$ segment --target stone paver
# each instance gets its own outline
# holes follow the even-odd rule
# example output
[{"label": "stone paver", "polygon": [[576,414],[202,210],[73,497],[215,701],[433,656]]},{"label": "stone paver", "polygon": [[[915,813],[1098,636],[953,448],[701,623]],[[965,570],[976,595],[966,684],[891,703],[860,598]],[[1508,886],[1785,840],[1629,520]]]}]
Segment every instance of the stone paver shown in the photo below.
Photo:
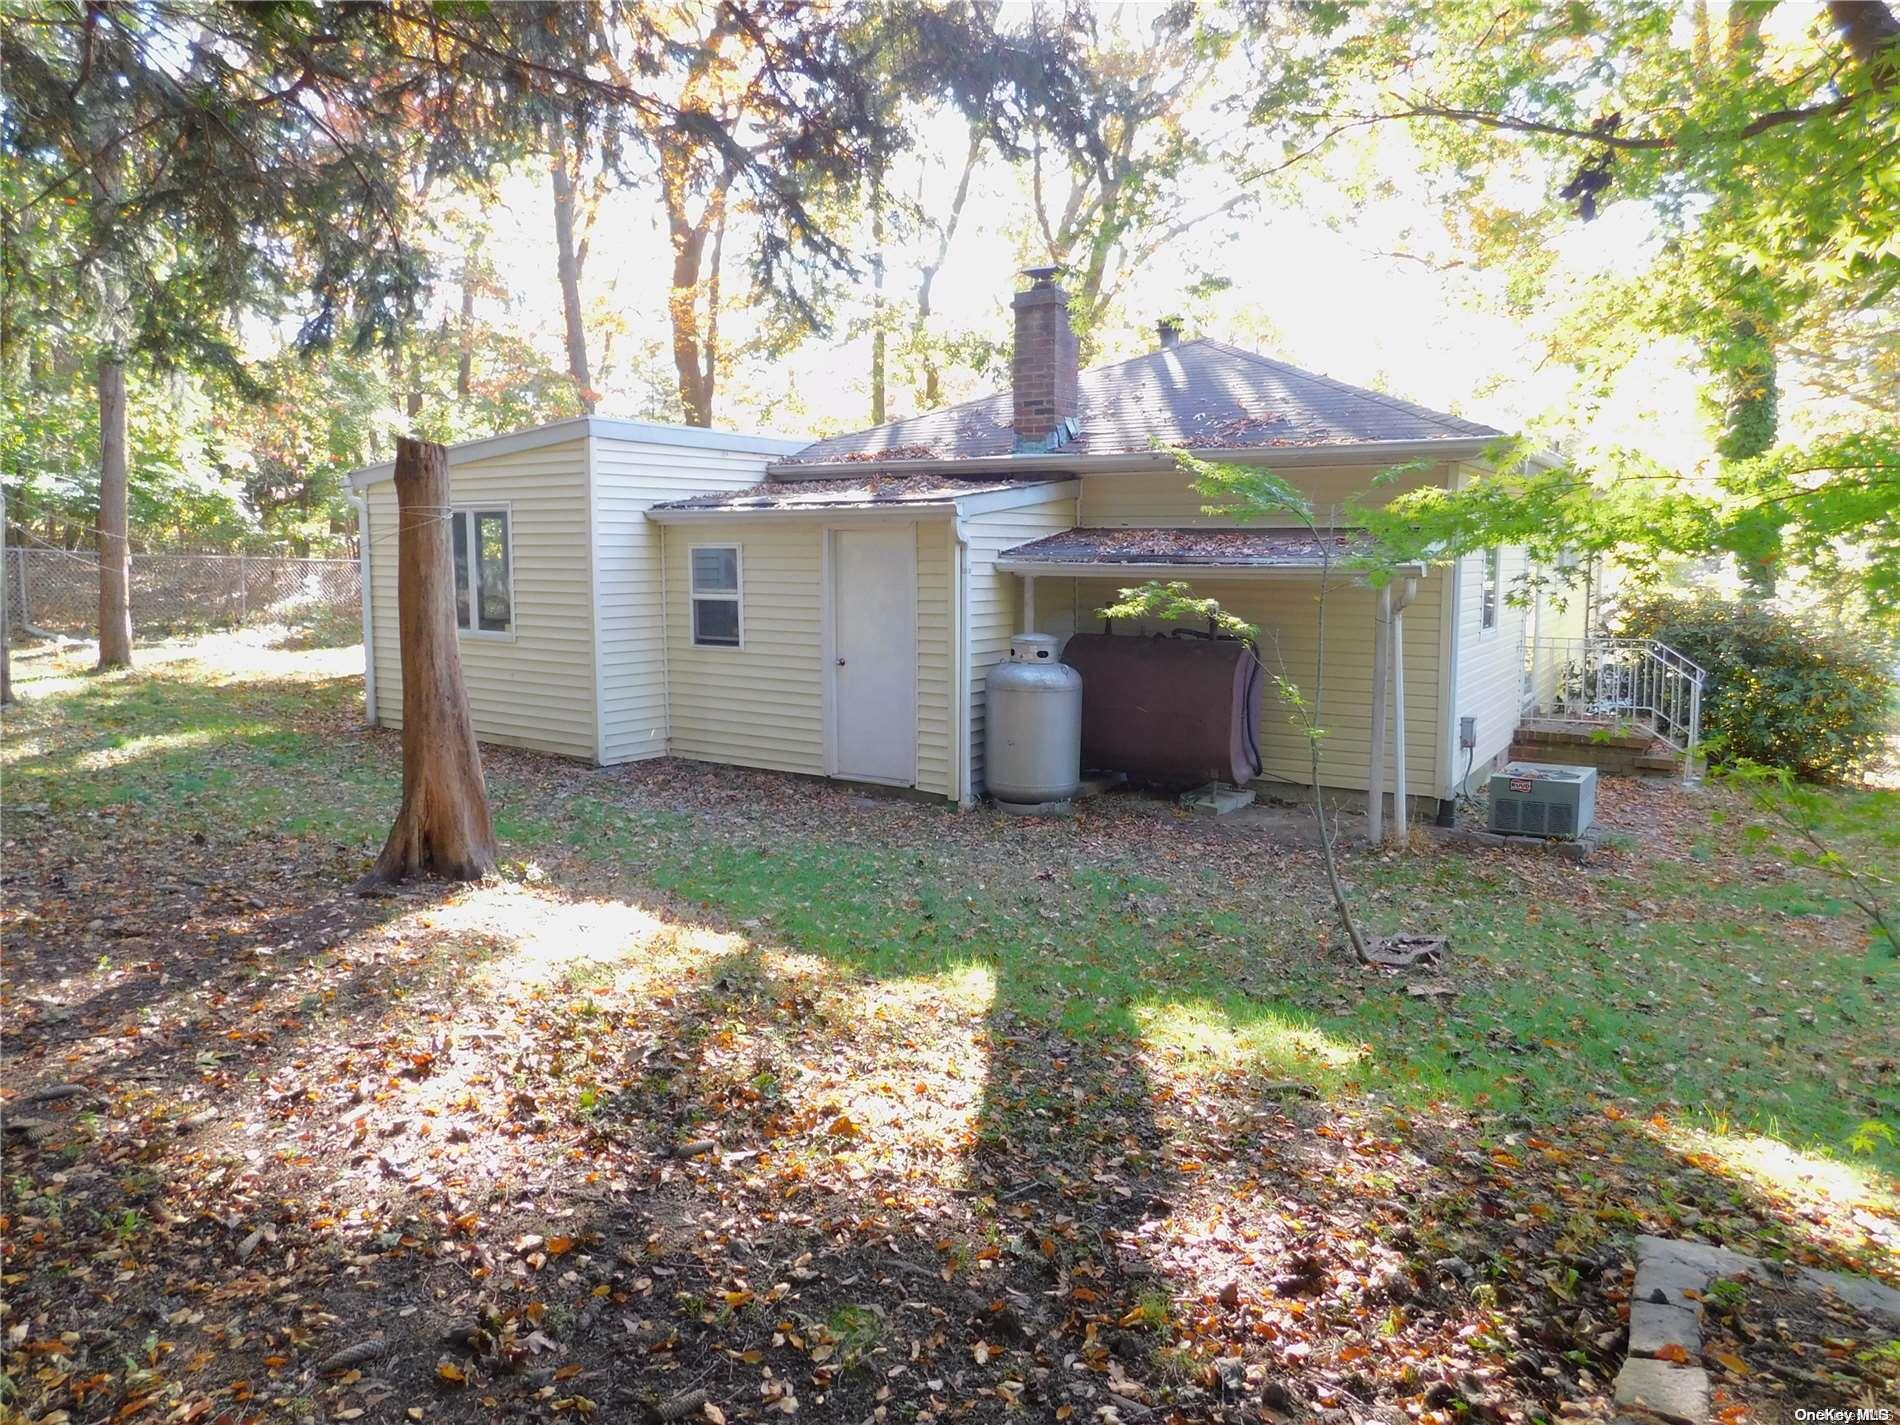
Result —
[{"label": "stone paver", "polygon": [[1805,1282],[1823,1291],[1833,1290],[1847,1303],[1865,1313],[1882,1317],[1891,1322],[1900,1323],[1900,1291],[1875,1280],[1841,1272],[1802,1268],[1800,1275]]},{"label": "stone paver", "polygon": [[[1631,1297],[1628,1354],[1614,1384],[1614,1403],[1620,1408],[1642,1411],[1680,1425],[1706,1425],[1711,1407],[1708,1374],[1701,1367],[1655,1358],[1664,1354],[1692,1360],[1701,1354],[1700,1299],[1716,1278],[1751,1274],[1762,1281],[1789,1281],[1784,1269],[1771,1268],[1761,1260],[1714,1245],[1643,1235],[1637,1238],[1637,1271]],[[1832,1292],[1861,1312],[1900,1324],[1900,1291],[1872,1279],[1802,1267],[1793,1279],[1816,1291]]]},{"label": "stone paver", "polygon": [[1676,1305],[1632,1300],[1628,1351],[1631,1356],[1655,1357],[1671,1345],[1680,1346],[1687,1357],[1693,1360],[1699,1356],[1701,1348],[1699,1312]]},{"label": "stone paver", "polygon": [[1645,1234],[1636,1237],[1639,1259],[1678,1263],[1703,1270],[1711,1277],[1731,1275],[1761,1267],[1760,1260],[1723,1247]]},{"label": "stone paver", "polygon": [[1630,1357],[1625,1362],[1615,1381],[1614,1400],[1618,1407],[1639,1408],[1680,1425],[1704,1425],[1709,1416],[1709,1382],[1706,1372],[1699,1367],[1677,1366],[1646,1358]]},{"label": "stone paver", "polygon": [[1705,1268],[1666,1258],[1645,1256],[1640,1257],[1631,1301],[1663,1303],[1694,1311],[1713,1279],[1713,1274]]}]

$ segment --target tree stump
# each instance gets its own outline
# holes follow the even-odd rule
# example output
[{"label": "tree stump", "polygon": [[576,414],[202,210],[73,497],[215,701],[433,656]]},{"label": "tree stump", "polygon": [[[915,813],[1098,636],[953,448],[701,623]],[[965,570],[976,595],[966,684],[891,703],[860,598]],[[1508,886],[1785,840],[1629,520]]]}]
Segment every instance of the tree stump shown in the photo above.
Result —
[{"label": "tree stump", "polygon": [[496,871],[497,853],[480,758],[464,687],[457,637],[447,454],[442,445],[399,437],[394,475],[398,506],[398,607],[402,676],[403,795],[394,825],[372,871],[358,884],[358,891],[374,891],[419,875],[473,881]]}]

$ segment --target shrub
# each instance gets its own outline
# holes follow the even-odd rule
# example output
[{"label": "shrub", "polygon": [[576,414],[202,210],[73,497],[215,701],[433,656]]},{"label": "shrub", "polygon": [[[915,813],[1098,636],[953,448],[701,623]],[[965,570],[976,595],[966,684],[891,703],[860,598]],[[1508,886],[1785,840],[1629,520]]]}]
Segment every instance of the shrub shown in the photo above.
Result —
[{"label": "shrub", "polygon": [[1821,781],[1842,781],[1879,755],[1892,726],[1896,682],[1890,666],[1894,650],[1873,638],[1850,636],[1811,617],[1790,614],[1754,601],[1724,599],[1709,592],[1686,596],[1647,591],[1622,603],[1616,618],[1617,631],[1626,636],[1653,638],[1674,648],[1709,671],[1703,698],[1702,734],[1719,748],[1717,756],[1789,769],[1800,778]]}]

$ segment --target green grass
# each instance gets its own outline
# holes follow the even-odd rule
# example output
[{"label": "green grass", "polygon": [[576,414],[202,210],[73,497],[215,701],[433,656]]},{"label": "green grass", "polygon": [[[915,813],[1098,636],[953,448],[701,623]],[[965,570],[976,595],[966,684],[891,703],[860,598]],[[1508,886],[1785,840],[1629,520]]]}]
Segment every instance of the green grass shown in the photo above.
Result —
[{"label": "green grass", "polygon": [[[1001,1008],[1084,1035],[1120,1035],[1224,1057],[1263,1076],[1409,1103],[1446,1098],[1538,1124],[1617,1101],[1633,1114],[1659,1113],[1840,1155],[1867,1119],[1900,1123],[1893,1006],[1900,966],[1849,937],[1802,933],[1852,914],[1819,883],[1792,872],[1723,880],[1695,857],[1626,861],[1628,875],[1578,874],[1537,899],[1512,862],[1441,855],[1353,865],[1376,928],[1427,928],[1451,935],[1454,999],[1419,999],[1315,951],[1322,918],[1279,886],[1241,887],[1198,868],[1167,884],[1107,852],[1038,880],[1030,868],[959,838],[916,837],[909,845],[816,829],[753,840],[720,824],[591,791],[553,800],[499,768],[490,776],[505,859],[518,866],[559,849],[738,922],[867,977],[912,978],[985,970]],[[6,799],[92,836],[110,807],[153,818],[167,835],[318,836],[363,857],[373,852],[397,797],[394,740],[346,736],[355,680],[201,683],[188,663],[126,677],[78,680],[8,717]],[[1900,1149],[1876,1134],[1870,1161],[1886,1172],[1900,1171]]]}]

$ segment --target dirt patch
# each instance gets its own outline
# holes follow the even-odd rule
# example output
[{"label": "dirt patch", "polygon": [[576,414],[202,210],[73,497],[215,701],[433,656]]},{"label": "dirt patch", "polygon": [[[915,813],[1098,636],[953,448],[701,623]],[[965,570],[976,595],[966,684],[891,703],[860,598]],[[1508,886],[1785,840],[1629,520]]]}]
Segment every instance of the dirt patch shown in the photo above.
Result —
[{"label": "dirt patch", "polygon": [[1900,1405],[1900,1326],[1871,1317],[1797,1279],[1769,1273],[1719,1278],[1704,1297],[1704,1364],[1718,1393],[1717,1410],[1725,1399],[1746,1407],[1751,1418],[1765,1425],[1796,1425],[1798,1410]]}]

